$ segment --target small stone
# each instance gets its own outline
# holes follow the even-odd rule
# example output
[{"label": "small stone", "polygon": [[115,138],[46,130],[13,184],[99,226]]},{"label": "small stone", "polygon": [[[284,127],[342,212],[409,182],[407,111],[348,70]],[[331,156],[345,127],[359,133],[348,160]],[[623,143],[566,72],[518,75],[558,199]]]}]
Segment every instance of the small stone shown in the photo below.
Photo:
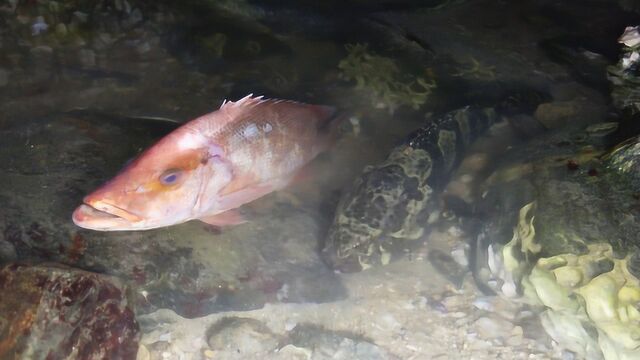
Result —
[{"label": "small stone", "polygon": [[60,23],[56,25],[55,30],[56,34],[63,36],[67,35],[68,31],[68,30],[65,24],[61,23]]},{"label": "small stone", "polygon": [[522,345],[523,341],[523,336],[521,335],[513,335],[506,340],[506,345],[512,346],[514,347]]},{"label": "small stone", "polygon": [[317,326],[308,324],[309,325],[300,325],[290,332],[287,337],[291,345],[301,348],[308,348],[313,349],[313,358],[322,359],[354,359],[381,360],[390,358],[386,351],[375,344],[365,340],[358,335],[354,334],[352,336],[344,332],[337,333]]},{"label": "small stone", "polygon": [[640,45],[640,34],[639,27],[635,26],[637,27],[626,27],[624,32],[622,36],[618,39],[618,42],[623,44],[626,46],[630,47],[634,47]]},{"label": "small stone", "polygon": [[452,296],[449,296],[442,299],[441,302],[446,308],[449,312],[453,312],[454,310],[459,309],[465,306],[466,304],[464,297],[456,295]]},{"label": "small stone", "polygon": [[297,325],[297,321],[291,320],[293,319],[289,319],[285,322],[285,326],[284,326],[286,331],[290,331],[296,327]]},{"label": "small stone", "polygon": [[30,49],[30,54],[38,56],[43,55],[45,56],[50,55],[53,53],[53,49],[51,47],[42,45],[43,46],[37,46]]},{"label": "small stone", "polygon": [[514,320],[518,314],[520,308],[515,304],[505,299],[498,296],[478,296],[472,303],[477,309],[489,312],[496,314],[505,319]]},{"label": "small stone", "polygon": [[498,318],[480,317],[473,325],[475,330],[480,338],[488,340],[495,339],[505,339],[509,338],[514,327],[512,323],[503,319]]},{"label": "small stone", "polygon": [[278,354],[282,354],[284,358],[288,359],[297,360],[308,360],[312,359],[313,353],[311,349],[300,347],[290,344],[289,344],[278,350]]},{"label": "small stone", "polygon": [[81,49],[79,52],[79,60],[83,67],[95,67],[96,63],[96,55],[94,51],[90,49]]},{"label": "small stone", "polygon": [[428,304],[428,300],[427,298],[423,296],[420,296],[418,297],[412,301],[413,305],[419,309],[426,309],[426,308]]},{"label": "small stone", "polygon": [[466,317],[459,318],[455,320],[455,323],[457,327],[459,327],[467,325],[470,321],[471,320],[468,316],[464,316]]},{"label": "small stone", "polygon": [[605,117],[607,109],[601,102],[591,98],[582,98],[566,101],[558,101],[539,105],[534,115],[535,119],[542,124],[545,128],[550,129],[558,128],[570,124],[587,124],[599,121]]},{"label": "small stone", "polygon": [[21,15],[17,15],[15,18],[18,22],[19,23],[23,25],[27,25],[30,21],[31,20],[29,16]]},{"label": "small stone", "polygon": [[149,44],[150,43],[146,41],[141,43],[137,46],[136,47],[136,52],[139,54],[144,54],[150,51],[151,49],[151,45]]},{"label": "small stone", "polygon": [[458,311],[459,312],[454,312],[449,314],[449,316],[458,319],[463,318],[468,316],[468,314],[464,312]]},{"label": "small stone", "polygon": [[467,267],[469,266],[468,259],[466,252],[465,245],[461,245],[463,246],[457,246],[451,251],[451,255],[454,260],[461,266],[463,267]]},{"label": "small stone", "polygon": [[86,13],[79,11],[75,11],[73,14],[72,21],[74,21],[81,24],[86,23],[88,19],[88,15]]},{"label": "small stone", "polygon": [[141,11],[137,8],[136,7],[129,15],[129,16],[122,21],[122,27],[125,29],[129,29],[133,27],[139,23],[143,20],[143,16]]},{"label": "small stone", "polygon": [[114,41],[112,37],[109,33],[99,33],[98,35],[94,37],[93,42],[93,48],[97,50],[101,50],[104,49],[113,43]]},{"label": "small stone", "polygon": [[229,351],[236,352],[245,356],[252,356],[261,353],[272,351],[278,346],[279,339],[265,324],[255,319],[235,317],[227,317],[215,323],[208,332],[210,334],[208,344],[212,350]]},{"label": "small stone", "polygon": [[215,353],[214,351],[210,349],[206,349],[203,353],[206,358],[209,359],[213,359],[215,355]]},{"label": "small stone", "polygon": [[579,110],[576,103],[572,101],[558,101],[556,102],[539,104],[535,112],[534,117],[548,129],[558,128],[570,122],[570,120],[578,114]]},{"label": "small stone", "polygon": [[36,36],[43,32],[46,32],[49,26],[45,21],[43,16],[37,16],[33,24],[31,25],[32,33],[33,36]]},{"label": "small stone", "polygon": [[137,352],[136,360],[151,360],[151,355],[149,351],[145,346],[141,344],[138,349],[138,354]]}]

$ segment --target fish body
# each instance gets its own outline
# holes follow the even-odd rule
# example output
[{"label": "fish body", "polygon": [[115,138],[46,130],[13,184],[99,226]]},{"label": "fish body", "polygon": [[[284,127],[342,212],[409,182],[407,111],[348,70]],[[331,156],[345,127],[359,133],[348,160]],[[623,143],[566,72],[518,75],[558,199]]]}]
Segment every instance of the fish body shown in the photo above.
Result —
[{"label": "fish body", "polygon": [[439,211],[438,195],[447,183],[451,175],[463,158],[464,151],[474,140],[499,119],[495,111],[489,108],[467,107],[449,112],[410,134],[401,144],[394,148],[383,162],[366,168],[341,199],[328,232],[323,251],[324,258],[334,268],[344,272],[359,271],[375,265],[388,263],[392,256],[403,252],[417,242],[408,240],[416,240],[423,235],[428,219]]},{"label": "fish body", "polygon": [[334,107],[306,104],[284,100],[249,96],[235,102],[225,102],[218,110],[188,122],[163,138],[140,155],[111,180],[84,198],[83,203],[72,214],[74,224],[84,228],[106,231],[153,229],[197,219],[219,226],[241,223],[243,219],[233,209],[287,186],[301,168],[329,146],[337,120]]}]

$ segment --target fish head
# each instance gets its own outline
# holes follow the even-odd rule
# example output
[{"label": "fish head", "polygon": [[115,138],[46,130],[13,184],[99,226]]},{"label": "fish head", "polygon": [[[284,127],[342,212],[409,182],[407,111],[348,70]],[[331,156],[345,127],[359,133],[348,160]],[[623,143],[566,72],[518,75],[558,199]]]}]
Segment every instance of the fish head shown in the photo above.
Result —
[{"label": "fish head", "polygon": [[83,199],[83,203],[74,211],[72,218],[75,224],[83,228],[104,231],[139,230],[150,229],[177,224],[196,218],[203,211],[211,207],[216,198],[216,194],[231,181],[232,175],[230,169],[225,161],[222,148],[212,143],[204,136],[187,128],[181,128],[168,135],[143,153],[122,170],[119,174]]}]

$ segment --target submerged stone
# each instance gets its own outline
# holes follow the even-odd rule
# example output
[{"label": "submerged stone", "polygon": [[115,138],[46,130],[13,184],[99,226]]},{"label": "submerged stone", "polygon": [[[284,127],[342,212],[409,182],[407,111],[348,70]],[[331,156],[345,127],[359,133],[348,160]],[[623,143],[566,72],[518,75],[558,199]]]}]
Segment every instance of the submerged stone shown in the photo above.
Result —
[{"label": "submerged stone", "polygon": [[134,359],[138,350],[139,327],[126,294],[126,290],[119,281],[107,276],[69,268],[57,265],[46,265],[32,266],[12,264],[4,267],[0,272],[0,343],[0,358],[45,359],[49,360],[74,358],[81,359]]}]

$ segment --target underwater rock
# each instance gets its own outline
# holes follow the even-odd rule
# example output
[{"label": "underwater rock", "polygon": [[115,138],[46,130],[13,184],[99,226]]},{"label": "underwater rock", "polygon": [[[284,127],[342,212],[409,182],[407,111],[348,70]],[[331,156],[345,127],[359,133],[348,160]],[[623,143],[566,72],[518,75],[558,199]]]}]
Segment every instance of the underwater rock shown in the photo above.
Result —
[{"label": "underwater rock", "polygon": [[93,67],[96,65],[96,52],[90,49],[81,49],[78,53],[78,57],[81,65],[88,68]]},{"label": "underwater rock", "polygon": [[540,104],[537,108],[534,114],[535,119],[547,129],[556,129],[567,125],[571,125],[591,123],[601,119],[606,112],[606,108],[604,105],[590,101],[587,99],[573,99],[565,101],[557,101]]},{"label": "underwater rock", "polygon": [[252,357],[257,358],[262,354],[273,352],[278,345],[279,337],[275,334],[263,323],[257,320],[249,318],[229,317],[216,322],[207,332],[208,336],[208,345],[215,351],[224,351],[236,353],[241,357]]},{"label": "underwater rock", "polygon": [[120,281],[106,276],[51,264],[36,266],[13,264],[0,269],[0,350],[0,358],[59,359],[75,358],[80,359],[104,359],[107,353],[110,358],[134,359],[138,350],[139,328],[125,290]]},{"label": "underwater rock", "polygon": [[545,103],[538,106],[534,115],[536,119],[548,129],[557,128],[567,124],[570,119],[574,118],[578,110],[578,105],[570,101],[563,101],[561,102]]},{"label": "underwater rock", "polygon": [[475,330],[481,338],[486,339],[506,339],[510,338],[515,327],[512,323],[506,320],[495,317],[482,317],[474,322],[473,326]]},{"label": "underwater rock", "polygon": [[344,360],[373,360],[394,359],[394,356],[375,344],[355,334],[351,334],[327,330],[315,325],[307,324],[302,324],[295,327],[292,331],[288,333],[288,343],[299,348],[305,348],[311,350],[311,360],[327,360],[331,359]]},{"label": "underwater rock", "polygon": [[618,41],[628,47],[634,47],[640,45],[640,36],[639,27],[638,26],[634,27],[626,27],[624,33],[620,37]]},{"label": "underwater rock", "polygon": [[[546,331],[560,346],[588,359],[637,359],[639,354],[639,314],[636,307],[639,298],[637,262],[638,256],[638,219],[640,215],[637,204],[638,182],[636,172],[638,136],[607,152],[615,138],[615,123],[607,122],[586,127],[550,133],[520,148],[511,150],[483,186],[484,191],[480,205],[490,217],[486,218],[477,239],[478,257],[475,263],[492,273],[493,279],[482,280],[501,296],[531,305],[537,312]],[[475,269],[476,279],[484,277],[482,269]]]}]

